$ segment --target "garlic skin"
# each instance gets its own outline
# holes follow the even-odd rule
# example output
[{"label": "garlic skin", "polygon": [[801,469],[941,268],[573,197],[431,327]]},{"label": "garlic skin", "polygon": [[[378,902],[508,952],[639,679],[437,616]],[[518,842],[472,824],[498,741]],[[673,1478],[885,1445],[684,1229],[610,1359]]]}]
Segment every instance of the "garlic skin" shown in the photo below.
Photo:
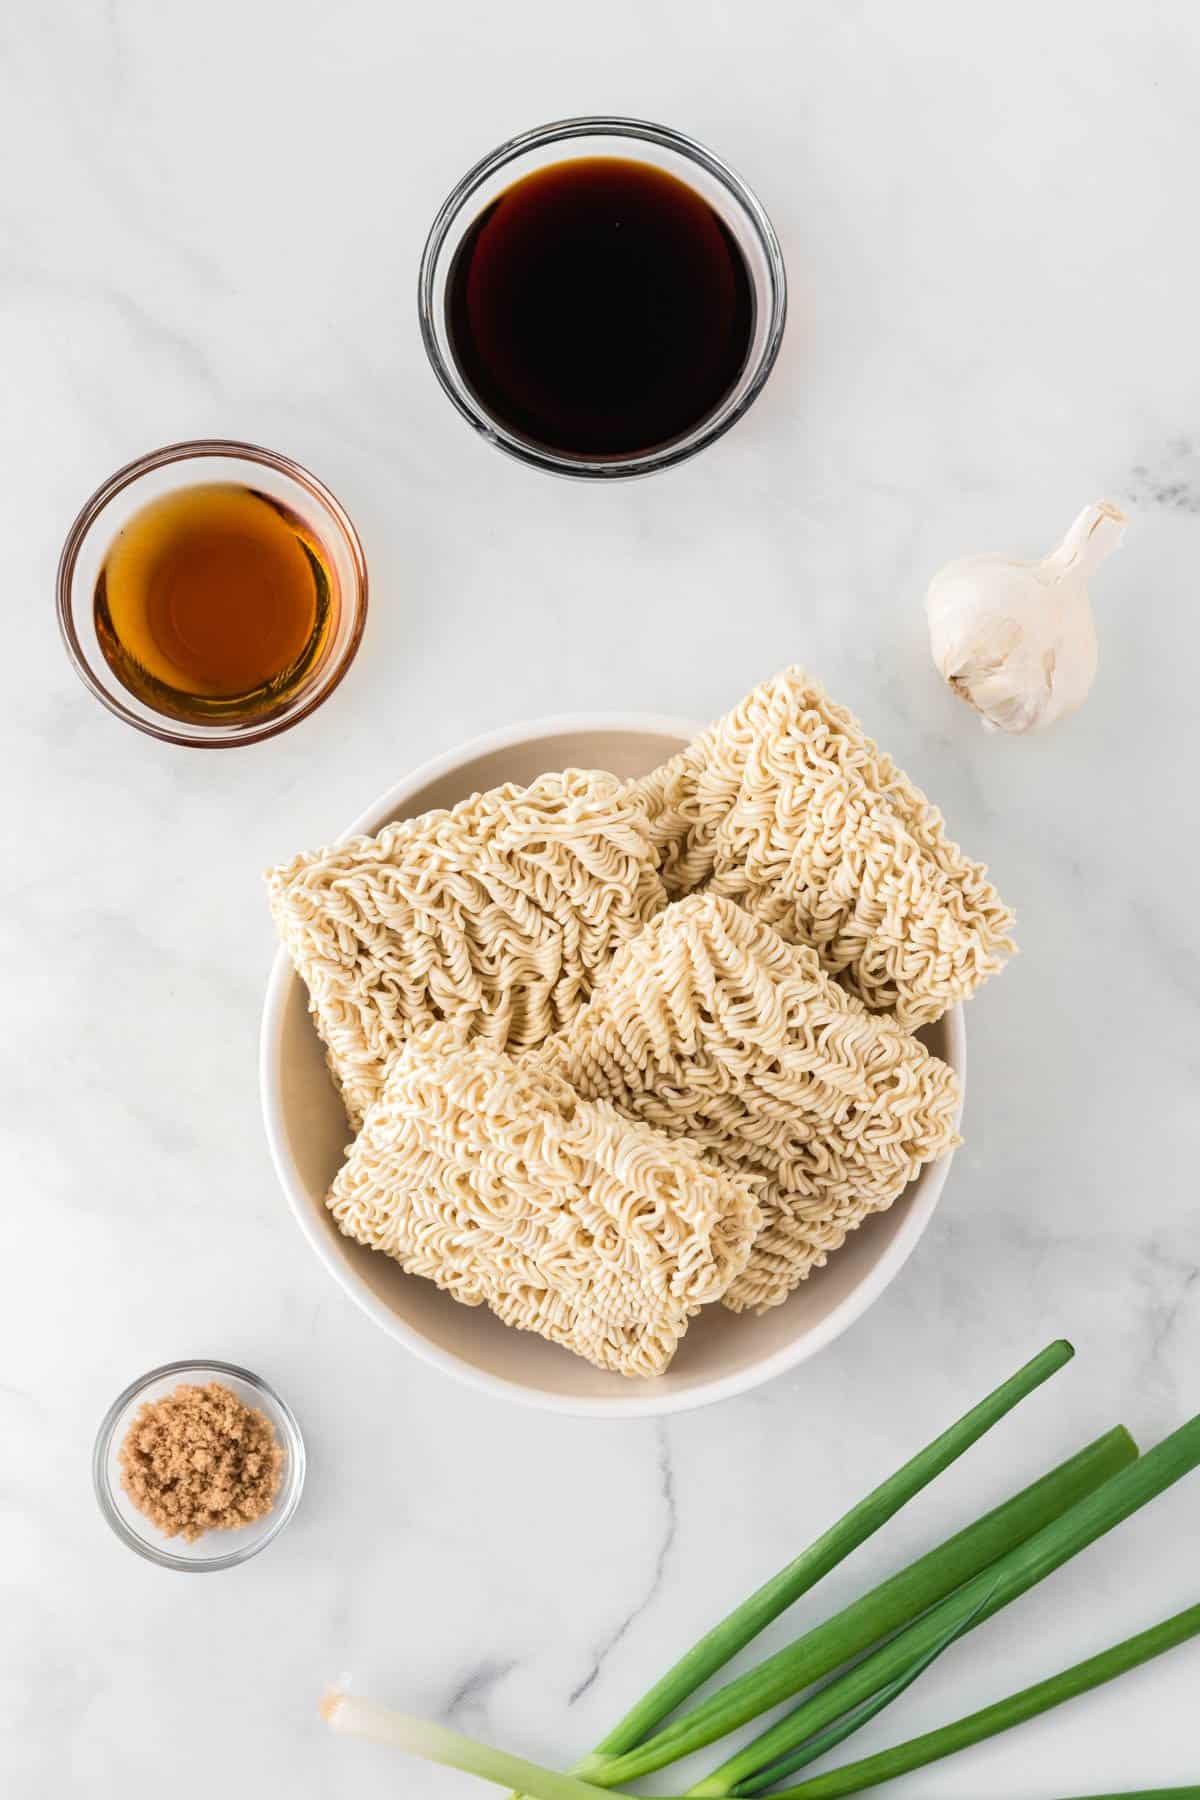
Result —
[{"label": "garlic skin", "polygon": [[932,580],[925,599],[934,664],[955,693],[975,709],[987,729],[1018,733],[1044,728],[1076,710],[1085,699],[1097,670],[1098,648],[1088,590],[1090,575],[1123,538],[1127,518],[1118,507],[1106,500],[1083,509],[1057,549],[1039,562],[1022,562],[991,554],[962,558],[948,564]]}]

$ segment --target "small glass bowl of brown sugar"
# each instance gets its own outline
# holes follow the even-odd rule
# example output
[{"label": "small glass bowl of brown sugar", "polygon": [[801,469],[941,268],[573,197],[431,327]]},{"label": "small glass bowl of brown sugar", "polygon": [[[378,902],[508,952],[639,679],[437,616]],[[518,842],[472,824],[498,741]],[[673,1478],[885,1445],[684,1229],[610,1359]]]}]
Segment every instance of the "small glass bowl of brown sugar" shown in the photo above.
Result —
[{"label": "small glass bowl of brown sugar", "polygon": [[181,1361],[158,1367],[128,1386],[113,1403],[100,1426],[93,1457],[94,1484],[101,1511],[118,1537],[138,1554],[163,1567],[193,1572],[230,1568],[250,1559],[280,1534],[299,1504],[305,1473],[305,1450],[298,1423],[288,1406],[260,1376],[228,1363]]}]

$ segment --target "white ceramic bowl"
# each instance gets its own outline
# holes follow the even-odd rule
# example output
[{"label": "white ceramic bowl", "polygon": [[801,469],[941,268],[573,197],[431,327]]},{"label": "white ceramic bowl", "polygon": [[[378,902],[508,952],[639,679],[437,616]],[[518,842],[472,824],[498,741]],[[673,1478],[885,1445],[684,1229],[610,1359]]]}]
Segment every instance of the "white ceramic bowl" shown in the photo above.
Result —
[{"label": "white ceramic bowl", "polygon": [[[307,1010],[304,988],[281,949],[272,968],[263,1018],[260,1072],[265,1126],[277,1172],[296,1219],[321,1261],[343,1288],[384,1331],[423,1360],[478,1389],[550,1411],[613,1417],[647,1416],[685,1410],[748,1390],[797,1365],[833,1341],[883,1292],[905,1263],[929,1221],[948,1175],[950,1157],[926,1168],[891,1210],[871,1219],[785,1303],[759,1318],[709,1306],[693,1323],[668,1373],[650,1383],[607,1375],[534,1335],[505,1328],[484,1308],[464,1308],[427,1281],[406,1276],[395,1262],[340,1235],[323,1202],[351,1134]],[[375,833],[390,821],[447,805],[508,780],[525,783],[546,771],[572,766],[605,768],[624,778],[648,772],[695,734],[696,726],[641,714],[550,718],[483,737],[424,765],[378,798],[343,834]],[[964,1079],[965,1035],[960,1007],[921,1035]]]}]

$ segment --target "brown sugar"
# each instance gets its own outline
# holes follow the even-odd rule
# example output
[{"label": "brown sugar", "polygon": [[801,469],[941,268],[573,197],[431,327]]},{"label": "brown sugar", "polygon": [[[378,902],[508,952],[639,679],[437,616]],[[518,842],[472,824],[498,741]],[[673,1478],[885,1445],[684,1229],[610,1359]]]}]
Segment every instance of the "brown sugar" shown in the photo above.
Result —
[{"label": "brown sugar", "polygon": [[208,1531],[238,1528],[267,1514],[274,1504],[283,1471],[283,1454],[270,1421],[259,1411],[246,1406],[228,1387],[214,1381],[205,1385],[181,1384],[171,1394],[141,1405],[118,1452],[123,1488],[136,1508],[168,1537],[180,1535],[192,1542]]}]

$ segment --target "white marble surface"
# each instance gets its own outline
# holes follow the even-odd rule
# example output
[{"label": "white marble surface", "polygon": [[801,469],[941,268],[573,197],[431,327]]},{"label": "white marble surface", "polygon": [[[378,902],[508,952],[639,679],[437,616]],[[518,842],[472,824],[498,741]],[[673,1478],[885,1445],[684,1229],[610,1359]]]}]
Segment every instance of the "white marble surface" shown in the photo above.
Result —
[{"label": "white marble surface", "polygon": [[[1196,337],[1200,31],[1191,5],[720,4],[319,5],[305,0],[8,1],[0,16],[0,501],[6,562],[3,1142],[7,1201],[0,1404],[0,1787],[8,1800],[90,1795],[453,1796],[472,1784],[324,1734],[313,1708],[324,1682],[347,1666],[384,1696],[551,1760],[581,1751],[682,1643],[1045,1338],[1074,1335],[1079,1361],[828,1583],[835,1602],[1119,1417],[1149,1443],[1200,1404],[1196,684],[1200,667],[1200,366]],[[478,731],[549,711],[613,708],[711,714],[787,659],[808,662],[931,792],[1019,909],[1024,956],[972,1009],[968,1139],[937,1220],[896,1286],[834,1349],[774,1387],[660,1427],[549,1418],[480,1399],[403,1356],[335,1291],[283,1211],[258,1124],[254,1039],[271,946],[259,868],[325,837],[410,765]],[[516,127],[604,107],[662,118],[709,141],[756,185],[783,238],[794,304],[782,360],[760,405],[716,450],[669,476],[599,491],[533,475],[473,439],[426,371],[412,312],[415,269],[426,222],[464,165]],[[372,565],[373,609],[361,658],[335,703],[280,742],[219,758],[169,750],[120,727],[89,700],[62,657],[51,614],[54,559],[76,505],[113,466],[157,442],[216,432],[284,448],[325,476],[359,521]],[[140,1564],[106,1532],[88,1487],[91,1433],[116,1389],[157,1360],[208,1353],[261,1367],[295,1404],[311,1446],[310,1490],[286,1538],[245,1570],[194,1582]],[[1087,711],[1042,742],[986,739],[927,667],[919,597],[949,555],[990,547],[1035,553],[1102,493],[1130,503],[1136,520],[1098,595],[1103,671]],[[905,1702],[904,1722],[920,1728],[1016,1686],[1198,1597],[1200,1560],[1193,1481],[958,1649]],[[1196,1646],[1096,1697],[895,1788],[912,1796],[1050,1796],[1197,1778]],[[899,1736],[894,1713],[863,1742]]]}]

